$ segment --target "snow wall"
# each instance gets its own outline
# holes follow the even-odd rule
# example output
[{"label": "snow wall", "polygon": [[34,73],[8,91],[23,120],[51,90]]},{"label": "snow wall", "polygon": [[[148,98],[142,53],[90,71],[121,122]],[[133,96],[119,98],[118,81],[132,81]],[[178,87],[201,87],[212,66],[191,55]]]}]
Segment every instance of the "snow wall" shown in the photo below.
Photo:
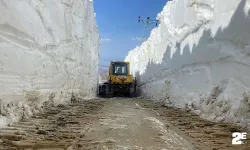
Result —
[{"label": "snow wall", "polygon": [[149,38],[141,46],[131,50],[125,60],[131,62],[131,70],[133,74],[137,76],[140,84],[141,94],[143,97],[162,102],[166,105],[182,108],[187,108],[207,119],[214,121],[220,121],[237,123],[242,126],[250,128],[250,31],[250,0],[174,0],[168,2],[162,11],[157,17],[161,23],[157,28],[153,29]]},{"label": "snow wall", "polygon": [[92,0],[21,0],[2,0],[0,3],[0,93],[0,127],[2,127],[19,120],[24,117],[29,117],[38,112],[49,103],[55,105],[65,103],[70,101],[72,96],[85,99],[90,99],[96,96],[98,77],[99,41],[99,36],[96,24]]}]

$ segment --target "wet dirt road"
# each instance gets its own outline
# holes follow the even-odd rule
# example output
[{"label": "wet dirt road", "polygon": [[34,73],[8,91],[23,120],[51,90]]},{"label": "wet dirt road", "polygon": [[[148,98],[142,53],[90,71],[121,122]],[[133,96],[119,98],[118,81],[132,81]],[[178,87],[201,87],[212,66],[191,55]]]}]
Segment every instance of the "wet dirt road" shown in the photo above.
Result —
[{"label": "wet dirt road", "polygon": [[162,107],[149,101],[141,99],[113,98],[111,99],[100,99],[82,102],[66,105],[60,105],[56,107],[50,107],[43,112],[29,119],[23,120],[7,128],[0,129],[0,149],[45,150],[107,150],[111,149],[118,150],[190,150],[200,149],[202,150],[211,149],[250,149],[250,141],[246,144],[239,146],[231,146],[231,132],[236,129],[225,124],[216,124],[200,119],[199,117],[177,109]]}]

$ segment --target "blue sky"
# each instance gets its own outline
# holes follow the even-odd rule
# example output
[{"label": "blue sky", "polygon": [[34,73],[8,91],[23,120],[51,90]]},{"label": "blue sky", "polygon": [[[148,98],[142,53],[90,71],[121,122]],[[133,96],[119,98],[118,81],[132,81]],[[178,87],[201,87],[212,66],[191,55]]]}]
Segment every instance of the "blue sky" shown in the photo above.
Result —
[{"label": "blue sky", "polygon": [[97,24],[100,35],[102,39],[101,44],[101,50],[100,63],[99,67],[102,68],[109,65],[110,60],[123,60],[128,53],[128,51],[132,49],[141,44],[144,40],[136,40],[132,38],[142,38],[146,35],[147,38],[151,30],[154,26],[152,24],[151,28],[146,28],[146,31],[144,31],[144,24],[138,24],[138,16],[146,17],[149,16],[153,19],[155,19],[157,15],[163,8],[167,1],[168,0],[94,0],[94,7],[96,15]]}]

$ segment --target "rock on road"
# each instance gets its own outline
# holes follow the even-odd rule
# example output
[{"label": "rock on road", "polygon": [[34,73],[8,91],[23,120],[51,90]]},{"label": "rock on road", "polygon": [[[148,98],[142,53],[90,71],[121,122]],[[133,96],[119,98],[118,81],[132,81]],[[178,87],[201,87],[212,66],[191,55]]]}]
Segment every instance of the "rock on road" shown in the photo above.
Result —
[{"label": "rock on road", "polygon": [[[177,109],[161,107],[150,101],[139,99],[116,98],[110,99],[99,99],[52,107],[46,108],[44,112],[32,117],[28,119],[24,119],[12,126],[0,129],[0,149],[47,150],[106,150],[112,149],[123,150],[180,150],[211,149],[233,149],[237,148],[232,146],[228,137],[231,134],[226,125],[219,125],[200,120],[198,116],[190,115]],[[236,149],[247,149],[249,145],[244,145]]]}]

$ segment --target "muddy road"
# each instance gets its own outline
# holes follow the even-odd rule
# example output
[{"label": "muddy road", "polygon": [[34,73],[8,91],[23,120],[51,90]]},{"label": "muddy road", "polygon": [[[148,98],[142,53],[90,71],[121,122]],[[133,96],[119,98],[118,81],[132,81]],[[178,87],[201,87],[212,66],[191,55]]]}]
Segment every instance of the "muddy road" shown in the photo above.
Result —
[{"label": "muddy road", "polygon": [[46,108],[44,112],[32,117],[28,119],[24,119],[12,126],[0,129],[0,149],[13,150],[17,149],[24,150],[110,150],[186,150],[193,150],[198,149],[203,150],[218,149],[239,150],[250,149],[250,137],[248,137],[247,143],[242,145],[232,146],[231,142],[232,138],[231,136],[232,132],[242,130],[240,128],[226,124],[217,124],[203,120],[197,116],[181,110],[172,108],[166,108],[147,100],[139,99],[114,98],[110,99],[99,99],[88,101]]}]

